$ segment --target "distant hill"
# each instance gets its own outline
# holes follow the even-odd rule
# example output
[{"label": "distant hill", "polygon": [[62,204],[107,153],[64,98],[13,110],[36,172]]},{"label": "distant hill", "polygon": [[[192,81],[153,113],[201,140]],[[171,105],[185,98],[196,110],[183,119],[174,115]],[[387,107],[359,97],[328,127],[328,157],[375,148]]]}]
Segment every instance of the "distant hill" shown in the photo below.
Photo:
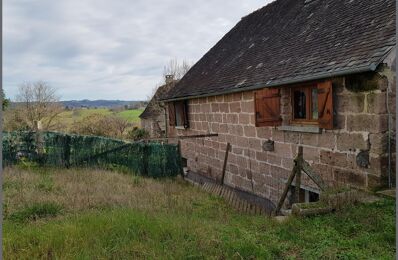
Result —
[{"label": "distant hill", "polygon": [[62,103],[65,107],[72,108],[79,108],[83,107],[88,108],[110,108],[123,107],[126,105],[130,107],[133,106],[144,106],[144,101],[131,101],[111,100],[70,100],[66,101],[63,101],[59,102]]}]

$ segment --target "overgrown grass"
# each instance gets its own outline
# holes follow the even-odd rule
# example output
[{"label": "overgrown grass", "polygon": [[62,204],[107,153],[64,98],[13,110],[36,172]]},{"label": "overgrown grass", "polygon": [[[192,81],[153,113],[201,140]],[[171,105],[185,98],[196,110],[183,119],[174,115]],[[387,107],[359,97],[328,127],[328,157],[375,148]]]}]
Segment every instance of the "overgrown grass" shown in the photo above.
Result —
[{"label": "overgrown grass", "polygon": [[[395,259],[395,201],[386,199],[374,204],[358,205],[334,214],[301,219],[293,218],[281,224],[269,218],[242,214],[230,208],[220,199],[209,195],[177,179],[154,180],[113,172],[97,170],[65,170],[43,169],[27,170],[14,168],[5,170],[4,184],[6,217],[4,223],[4,253],[6,259],[32,259],[43,258],[82,259],[139,259],[301,259]],[[51,203],[60,209],[53,214],[48,214]],[[23,215],[22,220],[12,218],[17,214]],[[46,188],[51,181],[51,189]]]}]

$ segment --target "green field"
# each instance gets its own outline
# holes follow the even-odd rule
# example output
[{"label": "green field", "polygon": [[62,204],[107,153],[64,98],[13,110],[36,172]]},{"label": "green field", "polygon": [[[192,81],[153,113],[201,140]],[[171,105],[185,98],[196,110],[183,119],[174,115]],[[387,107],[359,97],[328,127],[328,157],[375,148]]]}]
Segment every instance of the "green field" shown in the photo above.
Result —
[{"label": "green field", "polygon": [[62,170],[36,168],[28,170],[19,168],[6,168],[4,178],[4,219],[3,241],[5,259],[198,259],[395,259],[395,201],[386,199],[376,203],[358,205],[330,215],[302,218],[291,217],[286,223],[278,223],[272,219],[262,216],[252,216],[240,213],[232,209],[221,199],[210,195],[178,179],[154,180],[101,170],[76,169]]},{"label": "green field", "polygon": [[78,109],[71,111],[65,111],[60,114],[58,120],[64,124],[68,127],[70,127],[74,122],[78,122],[82,120],[86,117],[94,114],[109,115],[115,115],[125,119],[132,123],[138,123],[140,122],[139,115],[144,111],[140,109],[132,110],[125,110],[118,112],[114,112],[108,109],[102,108],[98,108],[100,109]]}]

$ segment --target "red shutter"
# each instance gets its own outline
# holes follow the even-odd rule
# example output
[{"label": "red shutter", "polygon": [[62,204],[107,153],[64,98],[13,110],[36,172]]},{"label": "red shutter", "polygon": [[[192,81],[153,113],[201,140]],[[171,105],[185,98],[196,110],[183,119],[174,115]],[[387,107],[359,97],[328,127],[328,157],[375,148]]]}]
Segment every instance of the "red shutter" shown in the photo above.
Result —
[{"label": "red shutter", "polygon": [[326,129],[333,129],[333,101],[332,82],[330,81],[325,81],[327,82],[318,83],[318,102],[319,118],[318,123],[319,121],[319,127]]},{"label": "red shutter", "polygon": [[255,92],[255,97],[256,119],[256,126],[280,126],[282,121],[280,113],[280,96],[279,89],[274,88],[272,89],[266,89]]},{"label": "red shutter", "polygon": [[173,102],[169,102],[171,103],[168,103],[168,107],[169,119],[169,125],[171,126],[175,126],[176,120],[175,107]]}]

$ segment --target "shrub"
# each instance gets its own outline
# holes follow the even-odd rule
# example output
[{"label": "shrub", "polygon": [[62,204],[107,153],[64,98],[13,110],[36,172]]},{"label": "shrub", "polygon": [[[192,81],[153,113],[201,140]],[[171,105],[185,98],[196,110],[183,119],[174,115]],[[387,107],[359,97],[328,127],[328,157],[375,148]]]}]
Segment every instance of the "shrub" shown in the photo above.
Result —
[{"label": "shrub", "polygon": [[54,217],[60,214],[62,210],[62,206],[52,202],[48,202],[44,203],[36,203],[31,206],[25,208],[15,212],[10,215],[9,218],[10,219],[17,222],[23,222],[40,219],[40,218],[53,217]]},{"label": "shrub", "polygon": [[148,131],[142,128],[134,127],[128,134],[128,138],[133,140],[136,141],[137,141],[151,137]]}]

